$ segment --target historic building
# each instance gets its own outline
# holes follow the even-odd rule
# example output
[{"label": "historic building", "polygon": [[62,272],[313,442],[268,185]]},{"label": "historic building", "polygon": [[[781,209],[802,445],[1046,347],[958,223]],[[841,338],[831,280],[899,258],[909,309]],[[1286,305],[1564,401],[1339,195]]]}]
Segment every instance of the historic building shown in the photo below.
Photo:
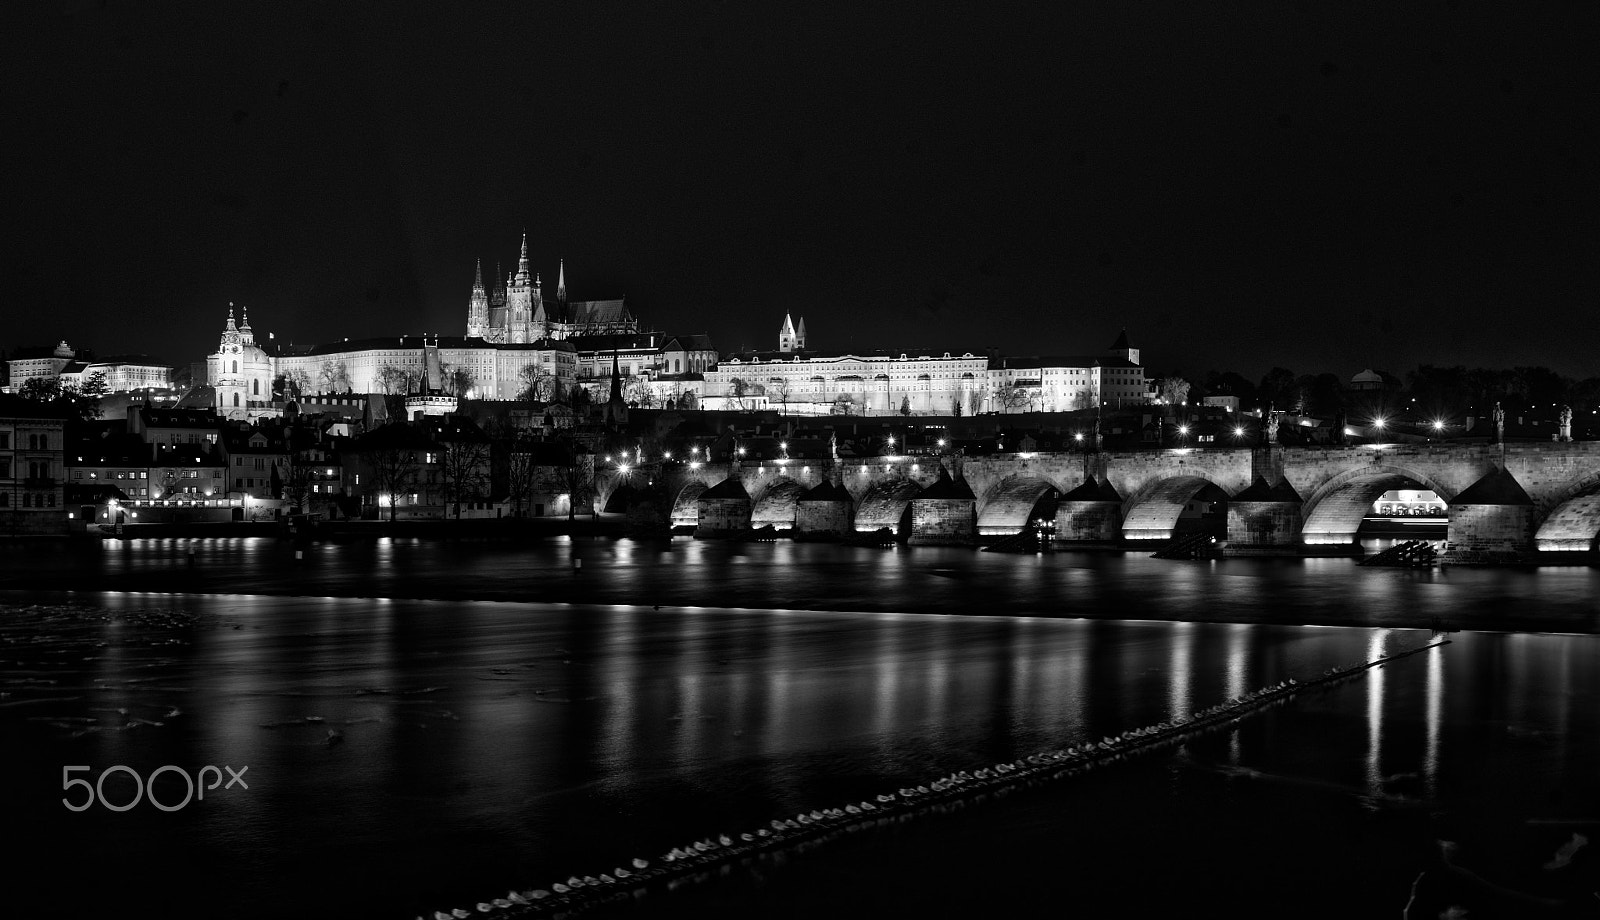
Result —
[{"label": "historic building", "polygon": [[627,309],[623,299],[588,301],[568,301],[563,261],[560,265],[554,300],[547,302],[544,297],[540,277],[530,271],[527,239],[524,233],[517,269],[491,291],[484,286],[480,259],[467,308],[466,338],[497,344],[525,344],[548,338],[560,340],[576,336],[621,335],[639,332],[639,324]]},{"label": "historic building", "polygon": [[64,497],[65,468],[64,443],[65,419],[56,416],[49,407],[31,401],[9,397],[0,402],[0,535],[56,534],[65,532],[68,513]]},{"label": "historic building", "polygon": [[1148,389],[1138,351],[1129,344],[1125,330],[1104,355],[999,357],[977,356],[969,352],[832,354],[806,351],[804,319],[797,328],[787,315],[778,334],[778,350],[730,356],[705,372],[700,401],[702,408],[780,408],[792,414],[869,414],[963,415],[990,412],[1067,411],[1143,404]]},{"label": "historic building", "polygon": [[18,356],[8,361],[9,385],[10,392],[20,392],[28,381],[36,378],[53,379],[58,377],[63,370],[73,362],[76,352],[64,339],[54,349],[47,352],[42,349],[27,349],[19,351]]},{"label": "historic building", "polygon": [[242,325],[236,325],[231,302],[225,327],[220,339],[218,351],[210,356],[207,363],[207,383],[215,390],[215,406],[219,414],[232,418],[243,419],[249,416],[250,402],[262,402],[271,400],[273,378],[277,372],[273,360],[255,341],[249,322],[247,309],[243,312]]}]

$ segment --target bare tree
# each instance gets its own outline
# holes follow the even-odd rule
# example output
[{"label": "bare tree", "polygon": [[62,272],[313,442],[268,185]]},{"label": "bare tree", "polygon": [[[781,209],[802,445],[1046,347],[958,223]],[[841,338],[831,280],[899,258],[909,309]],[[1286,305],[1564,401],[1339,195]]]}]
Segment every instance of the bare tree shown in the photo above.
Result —
[{"label": "bare tree", "polygon": [[734,401],[736,408],[741,411],[753,411],[755,406],[754,397],[765,395],[765,389],[761,384],[750,383],[739,377],[735,377],[730,380],[728,387],[728,394]]},{"label": "bare tree", "polygon": [[375,376],[375,381],[384,395],[402,395],[408,392],[412,385],[413,375],[396,364],[386,362],[378,367]]},{"label": "bare tree", "polygon": [[576,442],[568,441],[569,451],[559,471],[560,479],[567,492],[569,498],[568,518],[570,523],[575,520],[576,509],[581,501],[593,502],[594,454],[579,452]]},{"label": "bare tree", "polygon": [[790,383],[786,378],[774,377],[769,379],[765,389],[769,399],[776,399],[780,404],[781,414],[786,414],[787,404],[792,394]]},{"label": "bare tree", "polygon": [[1027,409],[1033,397],[1032,391],[1028,387],[1019,385],[1010,385],[1002,388],[999,393],[999,398],[1002,406],[1008,410],[1019,408]]},{"label": "bare tree", "polygon": [[1186,401],[1192,385],[1182,377],[1171,376],[1159,379],[1158,385],[1162,400],[1168,405],[1183,405]]},{"label": "bare tree", "polygon": [[445,499],[453,505],[456,519],[460,519],[463,501],[483,498],[488,486],[489,449],[487,442],[472,439],[443,442],[440,457],[440,471]]},{"label": "bare tree", "polygon": [[464,399],[476,385],[476,380],[472,373],[463,367],[441,363],[441,388],[445,394]]},{"label": "bare tree", "polygon": [[319,372],[318,383],[323,392],[333,393],[340,392],[347,392],[352,388],[347,366],[343,361],[329,358],[324,360]]},{"label": "bare tree", "polygon": [[549,403],[559,400],[561,396],[561,388],[559,379],[541,364],[524,365],[517,373],[521,386],[518,396],[519,400],[535,403]]},{"label": "bare tree", "polygon": [[648,378],[643,376],[636,376],[629,379],[624,386],[624,400],[632,406],[639,408],[649,408],[653,406],[655,401],[654,391]]},{"label": "bare tree", "polygon": [[534,443],[526,432],[519,432],[509,446],[509,452],[507,460],[507,483],[508,497],[513,504],[515,516],[521,517],[524,509],[534,492],[536,484],[536,459]]},{"label": "bare tree", "polygon": [[419,469],[415,449],[396,445],[385,445],[365,452],[364,460],[372,471],[373,481],[379,492],[390,496],[390,523],[394,522],[399,495],[415,485]]},{"label": "bare tree", "polygon": [[981,413],[989,394],[989,388],[987,384],[979,384],[969,392],[969,414],[976,415]]}]

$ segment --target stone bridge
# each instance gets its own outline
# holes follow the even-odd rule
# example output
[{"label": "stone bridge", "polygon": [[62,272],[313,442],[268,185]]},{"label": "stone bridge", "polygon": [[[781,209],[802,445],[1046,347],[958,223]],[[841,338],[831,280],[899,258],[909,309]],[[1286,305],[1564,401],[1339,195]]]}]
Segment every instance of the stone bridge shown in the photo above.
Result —
[{"label": "stone bridge", "polygon": [[[982,457],[879,457],[826,461],[785,460],[667,464],[627,475],[634,486],[642,475],[666,495],[656,516],[699,529],[713,505],[721,530],[768,526],[801,535],[824,500],[850,531],[872,532],[884,527],[913,542],[972,542],[1018,534],[1037,518],[1056,521],[1056,541],[1132,543],[1167,540],[1199,515],[1235,546],[1351,545],[1374,500],[1392,488],[1433,490],[1449,506],[1449,538],[1457,547],[1490,551],[1593,551],[1600,531],[1600,442],[1494,444],[1376,445],[1331,448],[1173,449],[1120,453],[1013,453]],[[603,501],[623,483],[616,472],[600,472],[596,482]]]}]

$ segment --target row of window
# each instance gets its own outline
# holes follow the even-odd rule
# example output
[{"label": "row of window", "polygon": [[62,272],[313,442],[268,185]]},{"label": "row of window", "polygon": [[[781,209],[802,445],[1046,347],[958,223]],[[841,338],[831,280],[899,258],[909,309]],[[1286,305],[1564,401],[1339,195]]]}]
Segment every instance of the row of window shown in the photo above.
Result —
[{"label": "row of window", "polygon": [[[52,450],[49,434],[29,434],[27,450]],[[11,449],[12,431],[0,431],[0,450]],[[19,439],[19,448],[21,443]]]},{"label": "row of window", "polygon": [[[21,508],[56,508],[56,498],[53,492],[45,493],[23,493],[21,497]],[[10,507],[10,492],[0,492],[0,508]]]}]

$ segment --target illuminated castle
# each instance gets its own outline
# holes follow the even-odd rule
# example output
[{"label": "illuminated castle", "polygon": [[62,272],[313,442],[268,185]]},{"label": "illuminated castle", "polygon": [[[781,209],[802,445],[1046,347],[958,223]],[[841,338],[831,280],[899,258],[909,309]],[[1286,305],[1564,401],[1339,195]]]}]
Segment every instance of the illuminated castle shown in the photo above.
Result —
[{"label": "illuminated castle", "polygon": [[639,331],[637,320],[629,313],[623,299],[588,301],[568,301],[563,262],[560,267],[554,301],[546,302],[540,277],[530,271],[527,238],[524,233],[517,269],[491,291],[484,286],[480,259],[467,309],[466,337],[479,339],[492,344],[524,344],[546,339],[565,339],[577,336],[631,334]]}]

